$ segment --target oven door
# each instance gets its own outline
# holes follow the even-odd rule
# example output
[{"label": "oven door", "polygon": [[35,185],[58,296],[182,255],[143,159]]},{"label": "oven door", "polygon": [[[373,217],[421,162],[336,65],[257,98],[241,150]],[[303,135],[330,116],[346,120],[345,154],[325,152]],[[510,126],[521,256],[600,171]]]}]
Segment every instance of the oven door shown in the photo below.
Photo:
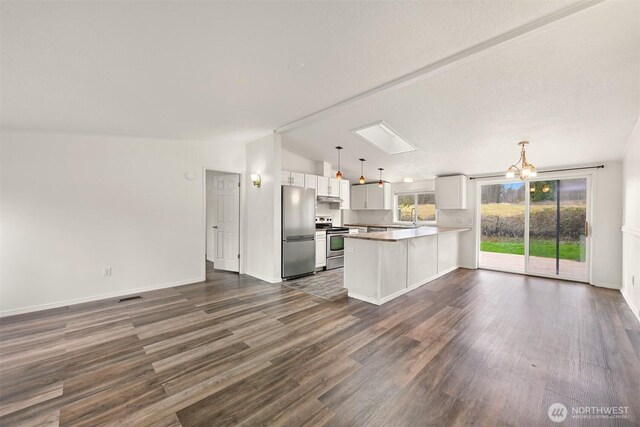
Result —
[{"label": "oven door", "polygon": [[327,234],[327,257],[331,257],[340,256],[344,254],[344,232],[339,234]]}]

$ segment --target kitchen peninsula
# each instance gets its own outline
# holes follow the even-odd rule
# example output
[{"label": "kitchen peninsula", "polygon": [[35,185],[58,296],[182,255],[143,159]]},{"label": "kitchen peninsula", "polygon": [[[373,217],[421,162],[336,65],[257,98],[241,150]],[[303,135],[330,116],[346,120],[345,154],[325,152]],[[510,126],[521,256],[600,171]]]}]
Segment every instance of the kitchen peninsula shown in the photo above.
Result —
[{"label": "kitchen peninsula", "polygon": [[458,268],[458,238],[460,232],[466,232],[470,228],[446,227],[425,227],[410,229],[403,229],[381,232],[345,235],[344,287],[348,290],[348,296],[379,305],[391,300]]}]

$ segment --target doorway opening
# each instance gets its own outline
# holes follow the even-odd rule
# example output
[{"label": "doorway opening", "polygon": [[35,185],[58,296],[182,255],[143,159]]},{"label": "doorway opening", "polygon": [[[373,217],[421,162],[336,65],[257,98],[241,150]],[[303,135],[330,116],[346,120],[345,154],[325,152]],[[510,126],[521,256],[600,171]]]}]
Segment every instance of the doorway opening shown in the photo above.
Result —
[{"label": "doorway opening", "polygon": [[590,177],[567,177],[517,181],[484,182],[479,185],[479,267],[489,269],[585,282],[589,282],[589,251]]},{"label": "doorway opening", "polygon": [[206,170],[205,192],[206,196],[206,244],[205,248],[206,268],[207,273],[212,269],[235,272],[239,272],[240,268],[240,178],[239,174],[210,170]]}]

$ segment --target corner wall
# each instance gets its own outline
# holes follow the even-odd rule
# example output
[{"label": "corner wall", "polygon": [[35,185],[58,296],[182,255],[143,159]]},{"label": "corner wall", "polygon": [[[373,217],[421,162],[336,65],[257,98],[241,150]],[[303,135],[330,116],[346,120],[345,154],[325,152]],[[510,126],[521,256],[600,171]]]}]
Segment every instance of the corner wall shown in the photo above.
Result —
[{"label": "corner wall", "polygon": [[592,231],[591,260],[592,268],[591,283],[596,286],[616,289],[620,289],[622,282],[622,232],[621,234],[623,197],[622,184],[622,164],[618,162],[607,162],[604,169],[599,169],[594,172],[593,188],[592,193],[593,200],[592,205],[593,209],[592,218],[593,224]]},{"label": "corner wall", "polygon": [[623,165],[623,222],[622,231],[623,235],[622,264],[622,294],[636,317],[640,320],[640,199],[640,171],[638,167],[640,163],[640,119],[636,125],[627,145]]},{"label": "corner wall", "polygon": [[[1,133],[1,211],[2,223],[0,293],[0,315],[14,314],[200,281],[204,278],[205,227],[204,222],[204,167],[232,172],[244,172],[244,145],[230,145],[221,149],[211,142],[114,137],[88,135],[6,131]],[[104,278],[103,269],[111,266],[112,276]],[[186,178],[189,171],[196,176],[192,179]]]},{"label": "corner wall", "polygon": [[[281,281],[281,192],[280,188],[281,160],[281,137],[277,134],[272,134],[246,145],[246,231],[245,235],[246,243],[246,273],[267,282],[276,283]],[[262,182],[260,188],[253,186],[250,179],[252,173],[260,173]]]}]

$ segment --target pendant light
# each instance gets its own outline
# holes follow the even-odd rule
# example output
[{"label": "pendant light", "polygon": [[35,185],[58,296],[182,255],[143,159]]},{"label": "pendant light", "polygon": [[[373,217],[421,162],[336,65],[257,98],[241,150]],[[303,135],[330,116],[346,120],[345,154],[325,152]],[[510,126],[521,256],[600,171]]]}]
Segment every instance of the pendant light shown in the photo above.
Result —
[{"label": "pendant light", "polygon": [[338,170],[336,174],[336,179],[341,180],[343,176],[341,171],[340,156],[340,151],[344,148],[341,146],[337,146],[335,147],[338,151]]},{"label": "pendant light", "polygon": [[[528,162],[526,158],[526,151],[525,146],[530,143],[527,141],[522,141],[517,144],[521,146],[521,151],[520,158],[517,162],[509,167],[506,173],[506,178],[513,178],[517,176],[522,180],[528,178],[537,176],[537,170],[534,165]],[[520,163],[520,167],[516,166]]]},{"label": "pendant light", "polygon": [[359,183],[362,184],[363,184],[366,182],[365,178],[363,174],[363,166],[365,161],[367,161],[363,158],[360,158],[359,160],[361,163],[361,175],[359,179]]},{"label": "pendant light", "polygon": [[384,185],[384,182],[382,180],[382,171],[385,169],[381,168],[378,168],[380,176],[378,183],[378,185],[381,189]]}]

